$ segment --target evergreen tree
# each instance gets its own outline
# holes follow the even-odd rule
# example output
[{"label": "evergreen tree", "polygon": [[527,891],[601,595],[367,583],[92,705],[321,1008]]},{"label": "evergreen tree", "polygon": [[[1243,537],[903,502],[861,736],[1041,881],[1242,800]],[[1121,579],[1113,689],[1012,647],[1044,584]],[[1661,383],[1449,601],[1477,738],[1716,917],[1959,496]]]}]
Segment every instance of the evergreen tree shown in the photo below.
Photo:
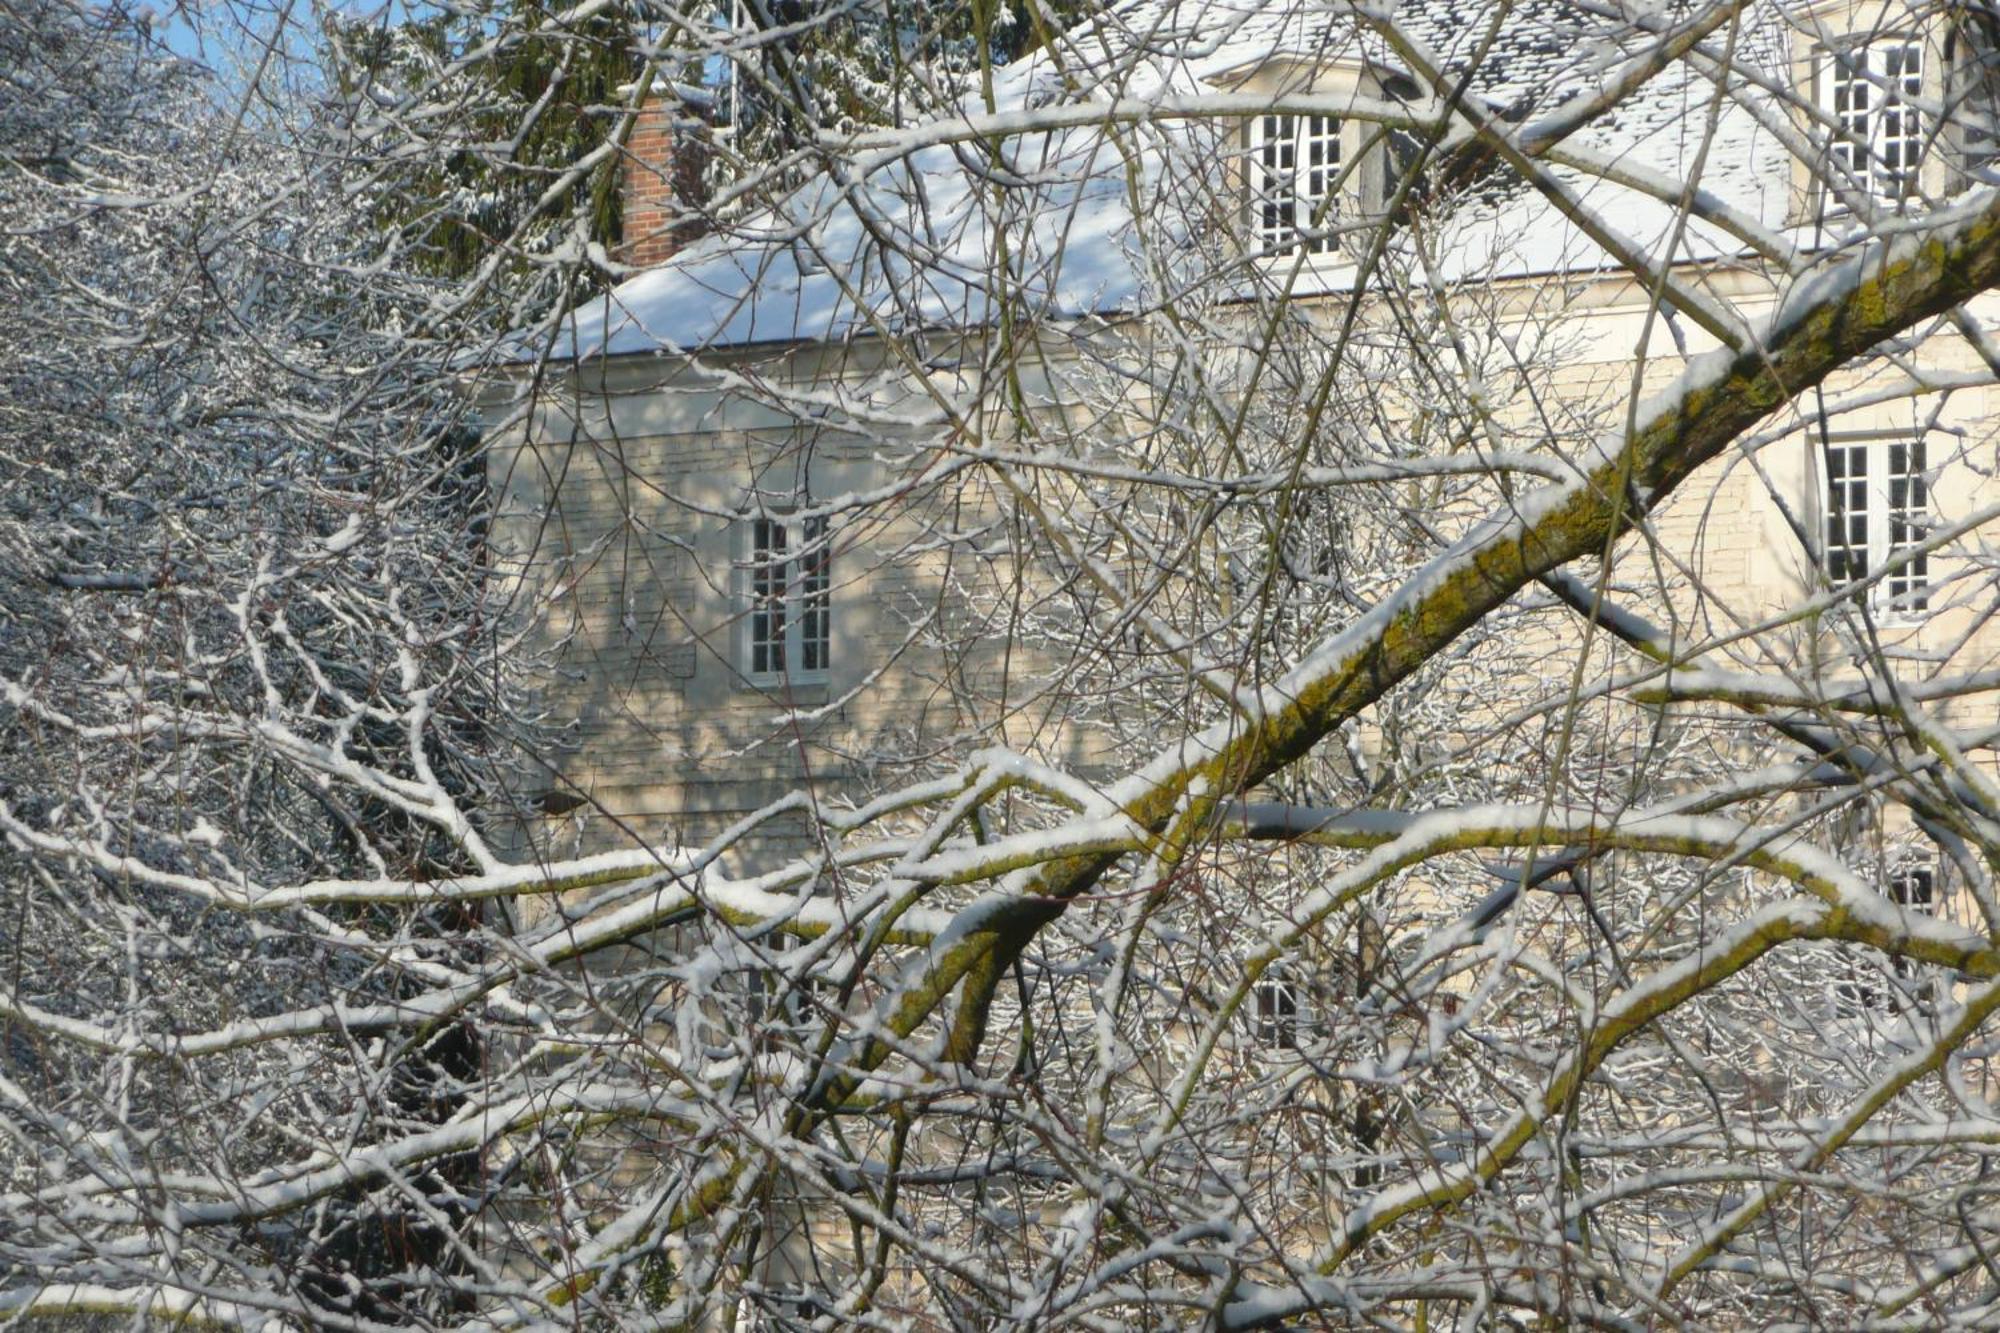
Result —
[{"label": "evergreen tree", "polygon": [[[326,26],[326,61],[354,134],[360,142],[426,141],[433,151],[398,155],[375,179],[374,216],[397,229],[419,268],[442,278],[464,278],[493,263],[517,294],[512,307],[526,316],[578,295],[574,259],[587,256],[586,282],[619,276],[603,264],[623,240],[619,180],[641,77],[683,101],[681,124],[705,162],[710,186],[721,188],[755,171],[781,183],[801,179],[822,136],[899,122],[975,88],[979,68],[1018,59],[1075,16],[1075,0],[976,0],[935,5],[922,0],[839,5],[815,0],[702,0],[688,7],[655,0],[621,0],[582,12],[533,0],[470,4],[399,23],[331,17]],[[768,172],[790,155],[799,158],[797,171]]]},{"label": "evergreen tree", "polygon": [[631,105],[631,86],[641,66],[645,17],[636,5],[619,1],[578,17],[532,0],[512,0],[502,8],[462,7],[402,23],[329,19],[328,59],[359,139],[416,135],[436,147],[402,175],[391,171],[378,178],[375,209],[382,220],[397,226],[425,269],[445,278],[464,278],[500,252],[515,270],[574,257],[576,246],[615,246],[620,238],[619,159],[613,146]]}]

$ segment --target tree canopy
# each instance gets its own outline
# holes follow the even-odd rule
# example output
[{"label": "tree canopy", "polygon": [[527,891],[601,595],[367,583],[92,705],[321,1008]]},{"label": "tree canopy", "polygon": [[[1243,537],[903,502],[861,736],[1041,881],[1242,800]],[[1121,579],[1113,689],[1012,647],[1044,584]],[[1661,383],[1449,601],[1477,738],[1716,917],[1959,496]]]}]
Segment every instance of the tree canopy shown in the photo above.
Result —
[{"label": "tree canopy", "polygon": [[[2000,817],[1991,639],[2000,200],[1978,155],[1983,81],[1939,68],[1958,10],[1841,34],[1780,7],[1126,5],[1104,11],[620,4],[454,9],[405,21],[204,9],[232,66],[198,67],[122,11],[37,0],[0,12],[0,423],[0,1317],[107,1316],[242,1328],[883,1327],[1989,1326],[2000,1298],[1990,1015],[2000,1006]],[[739,671],[722,698],[750,730],[682,743],[640,706],[649,766],[803,774],[694,836],[672,837],[565,781],[583,722],[682,666],[609,674],[588,651],[680,616],[711,680],[747,616],[800,607],[797,569],[834,570],[828,605],[874,615],[880,663],[794,691]],[[720,164],[680,267],[622,282],[612,181],[638,105],[632,65],[684,101]],[[657,445],[666,419],[749,475],[718,500]],[[889,697],[912,721],[843,750],[826,736]],[[780,494],[766,478],[826,456],[841,484]],[[763,522],[765,538],[707,564],[694,536]]]}]

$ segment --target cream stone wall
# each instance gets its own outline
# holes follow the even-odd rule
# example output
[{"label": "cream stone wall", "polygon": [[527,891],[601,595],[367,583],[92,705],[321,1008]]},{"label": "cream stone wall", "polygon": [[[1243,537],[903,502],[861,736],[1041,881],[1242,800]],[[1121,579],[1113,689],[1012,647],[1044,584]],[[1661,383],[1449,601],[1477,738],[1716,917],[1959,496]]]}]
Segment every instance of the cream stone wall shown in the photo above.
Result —
[{"label": "cream stone wall", "polygon": [[[1008,566],[949,556],[932,537],[934,526],[967,532],[1002,520],[1004,501],[974,476],[936,487],[923,481],[942,461],[904,444],[891,425],[868,435],[785,416],[686,370],[640,359],[614,362],[540,393],[530,416],[502,429],[488,468],[501,507],[492,545],[527,606],[545,599],[552,610],[534,641],[550,659],[540,702],[564,730],[536,796],[550,810],[525,835],[556,853],[631,843],[633,835],[696,846],[744,816],[800,791],[847,798],[877,782],[906,781],[925,759],[1006,738],[1073,760],[1087,755],[1088,738],[1057,716],[1001,714],[998,701],[1041,684],[1060,665],[976,621],[972,607],[1001,605]],[[727,517],[761,499],[776,509],[853,501],[833,516],[830,668],[822,681],[756,684],[746,676],[746,531]],[[733,371],[784,376],[787,387],[844,395],[885,419],[924,407],[923,392],[861,354],[788,349],[729,361]],[[743,847],[752,858],[801,848],[807,821],[794,814],[775,818]],[[496,395],[490,416],[517,410]]]},{"label": "cream stone wall", "polygon": [[[795,790],[846,796],[917,771],[901,761],[1002,739],[1088,769],[1097,743],[1088,725],[1047,704],[1002,718],[999,705],[1058,679],[1066,666],[998,621],[946,653],[970,613],[969,582],[994,605],[1015,568],[948,559],[927,537],[938,524],[963,532],[1004,519],[1009,502],[977,468],[885,501],[881,495],[939,466],[886,427],[866,437],[775,414],[708,373],[634,357],[608,363],[548,392],[492,453],[492,480],[504,503],[494,548],[555,607],[545,633],[555,666],[543,702],[568,731],[549,761],[551,802],[578,808],[541,819],[532,834],[556,852],[624,843],[631,834],[695,845]],[[1668,588],[1666,604],[1692,633],[1713,638],[1799,605],[1816,576],[1792,522],[1822,535],[1814,399],[1808,397],[1686,485],[1650,522],[1659,549],[1633,537],[1621,544],[1612,582]],[[833,561],[832,668],[827,680],[787,690],[750,685],[742,676],[741,536],[726,519],[761,492],[767,500],[874,496],[841,525]],[[1615,426],[1639,379],[1642,397],[1666,387],[1682,367],[1681,350],[1632,283],[1528,280],[1498,292],[1499,307],[1557,333],[1566,358],[1550,372],[1549,399],[1580,415],[1595,407]],[[968,384],[916,385],[862,350],[763,349],[720,360],[723,372],[770,378],[796,390],[868,402],[882,419],[922,409],[929,389],[961,395]],[[1922,398],[1939,520],[1957,521],[2000,494],[1980,465],[1994,461],[1988,391],[1973,389]],[[1739,649],[1739,669],[1853,675],[1820,622],[1801,621],[1757,637],[1761,657]],[[1884,622],[1884,643],[1986,665],[2000,644],[1987,628],[1960,643],[1977,610],[1970,603],[1913,629]],[[1704,271],[1700,279],[1754,316],[1771,301],[1764,278],[1749,269]],[[1912,430],[1913,408],[1901,399],[1840,416],[1835,435]],[[1826,386],[1828,404],[1866,397],[1903,373],[1884,361]],[[1923,369],[1942,380],[1980,365],[1971,347],[1933,339]],[[778,819],[745,850],[797,849],[804,821]],[[1544,657],[1572,661],[1579,625],[1551,618]],[[1944,585],[1956,569],[1949,554],[1932,557],[1932,581]],[[1682,329],[1690,356],[1714,346],[1699,330]],[[1534,426],[1526,404],[1503,409],[1513,428]],[[911,639],[928,617],[950,630]],[[1522,703],[1522,695],[1493,699],[1495,715]]]},{"label": "cream stone wall", "polygon": [[[626,833],[698,844],[746,813],[802,789],[844,797],[912,770],[870,756],[949,746],[980,735],[1039,748],[1086,771],[1098,757],[1090,732],[1041,711],[979,733],[1001,667],[1038,684],[1064,668],[1029,642],[984,641],[947,665],[931,640],[903,647],[909,621],[951,599],[939,554],[920,548],[948,501],[958,531],[1004,517],[1005,505],[970,469],[932,497],[874,506],[836,552],[831,678],[786,696],[746,685],[737,669],[736,547],[726,519],[758,482],[772,495],[808,488],[814,499],[877,493],[922,464],[887,433],[872,440],[803,426],[683,370],[638,360],[609,364],[565,405],[552,397],[493,451],[493,482],[504,503],[494,545],[523,582],[555,588],[555,666],[543,702],[573,729],[550,761],[553,791],[577,790],[589,803],[532,831],[561,850],[619,844]],[[1713,640],[1798,607],[1820,584],[1785,510],[1817,538],[1821,521],[1809,398],[1693,478],[1650,519],[1658,547],[1628,536],[1611,569],[1613,595],[1660,622],[1668,606],[1694,639]],[[1662,391],[1683,368],[1681,351],[1629,283],[1524,284],[1501,294],[1522,321],[1554,319],[1570,354],[1548,376],[1551,399],[1579,418],[1599,408],[1618,421],[1633,394]],[[1981,388],[1922,399],[1928,435],[1940,441],[1933,489],[1940,522],[1959,521],[2000,498],[1990,394]],[[787,1176],[769,1203],[763,1281],[781,1290],[792,1276],[860,1268],[840,1213]],[[1529,667],[1460,719],[1468,735],[1567,685],[1584,637],[1580,619],[1564,612],[1528,622],[1512,654]],[[1716,664],[1773,675],[1851,679],[1857,672],[1825,622],[1803,618],[1744,640]],[[1994,665],[2000,634],[1972,621],[1984,587],[1966,589],[1968,605],[1913,628],[1884,628],[1884,645],[1969,669]],[[1322,1165],[1301,1147],[1287,1191],[1265,1202],[1297,1253],[1313,1252],[1338,1225]],[[762,356],[754,370],[815,391],[898,393],[862,356],[799,348]],[[1297,1143],[1319,1146],[1332,1130],[1365,1144],[1394,1131],[1395,1106],[1308,1090],[1297,1099]],[[1357,927],[1400,931],[1465,912],[1468,890],[1411,877],[1393,890],[1395,923],[1357,915]],[[1349,986],[1366,944],[1346,940],[1290,960],[1308,1024],[1314,986]],[[1245,1079],[1286,1067],[1294,1053],[1261,1046],[1246,1008],[1217,1058]],[[1451,982],[1431,1006],[1391,1011],[1383,1030],[1386,1055],[1451,1015]],[[1912,408],[1899,401],[1862,408],[1836,422],[1841,433],[1909,430]],[[783,823],[740,848],[733,870],[802,847],[803,825]],[[1940,339],[1928,344],[1924,372],[1943,380],[1980,365],[1970,347]],[[1599,634],[1582,685],[1642,664]],[[1754,272],[1704,274],[1754,313],[1769,303]],[[1858,399],[1887,386],[1877,365],[1827,385],[1828,403]],[[911,1143],[912,1162],[950,1162],[959,1144],[947,1131]],[[1280,851],[1273,877],[1291,887],[1313,882],[1315,865]],[[881,1295],[921,1292],[924,1276],[900,1270]],[[1970,920],[1973,910],[1947,887],[1935,910]],[[1521,403],[1505,408],[1509,426],[1532,435],[1533,414]],[[1215,960],[1217,994],[1241,977],[1225,954]],[[1952,556],[1937,556],[1932,577],[1951,597]],[[1722,893],[1768,892],[1744,872]],[[1061,1220],[1052,1206],[1022,1223],[1052,1230]],[[1701,334],[1687,333],[1688,354],[1712,350]],[[1152,1087],[1171,1083],[1170,1070],[1146,1069]],[[1256,1149],[1277,1154],[1294,1140],[1280,1137]],[[734,373],[752,370],[749,356],[723,363]],[[1060,508],[1059,480],[1041,498]]]}]

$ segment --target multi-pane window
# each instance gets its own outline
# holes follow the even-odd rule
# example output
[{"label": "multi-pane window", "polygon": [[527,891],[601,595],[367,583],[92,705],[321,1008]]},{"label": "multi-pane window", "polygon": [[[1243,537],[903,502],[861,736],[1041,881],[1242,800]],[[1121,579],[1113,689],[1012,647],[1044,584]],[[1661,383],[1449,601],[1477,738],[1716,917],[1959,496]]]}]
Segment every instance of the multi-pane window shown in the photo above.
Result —
[{"label": "multi-pane window", "polygon": [[1924,137],[1923,119],[1917,107],[1923,88],[1923,49],[1918,41],[1904,37],[1884,37],[1830,51],[1822,90],[1823,106],[1834,122],[1836,134],[1832,149],[1832,165],[1838,174],[1874,196],[1886,200],[1898,200],[1916,191]]},{"label": "multi-pane window", "polygon": [[1831,442],[1824,447],[1824,559],[1827,576],[1836,585],[1849,583],[1892,561],[1895,566],[1875,585],[1874,602],[1885,611],[1907,614],[1925,609],[1928,602],[1929,554],[1915,552],[1929,535],[1930,505],[1925,444],[1922,438]]},{"label": "multi-pane window", "polygon": [[[1916,843],[1894,852],[1886,865],[1881,885],[1884,896],[1901,907],[1925,914],[1935,913],[1939,906],[1937,862],[1934,849],[1927,843]],[[1884,964],[1880,959],[1864,958],[1850,960],[1846,978],[1836,985],[1836,997],[1842,1008],[1850,1012],[1894,1009],[1893,992],[1881,985]],[[1918,965],[1903,957],[1894,957],[1886,962],[1887,972],[1904,983],[1899,990],[1922,1005],[1927,1001],[1927,992],[1921,985],[1913,989],[1908,983],[1922,979]]]},{"label": "multi-pane window", "polygon": [[771,982],[777,993],[777,1008],[785,1021],[795,1026],[819,1024],[828,1013],[838,1009],[840,986],[832,977],[814,973],[798,977],[772,975]]},{"label": "multi-pane window", "polygon": [[1273,978],[1263,978],[1254,983],[1252,994],[1254,1009],[1254,1036],[1257,1045],[1265,1049],[1292,1049],[1298,1045],[1300,1022],[1300,995],[1297,986],[1288,980]]},{"label": "multi-pane window", "polygon": [[1957,151],[1960,177],[1953,183],[1960,187],[1977,180],[2000,160],[2000,39],[1987,16],[1969,11],[1948,27],[1944,45],[1943,105],[1947,131]]},{"label": "multi-pane window", "polygon": [[1269,114],[1251,120],[1249,176],[1252,220],[1258,242],[1268,251],[1286,251],[1302,244],[1307,253],[1328,253],[1337,249],[1334,206],[1328,203],[1338,189],[1342,164],[1341,122],[1336,116]]},{"label": "multi-pane window", "polygon": [[1888,896],[1902,907],[1928,912],[1932,910],[1936,901],[1936,860],[1929,846],[1917,846],[1906,851],[1890,866],[1886,881]]},{"label": "multi-pane window", "polygon": [[747,565],[748,612],[745,639],[745,673],[757,680],[824,678],[830,666],[831,632],[831,561],[825,517],[762,516],[752,520]]}]

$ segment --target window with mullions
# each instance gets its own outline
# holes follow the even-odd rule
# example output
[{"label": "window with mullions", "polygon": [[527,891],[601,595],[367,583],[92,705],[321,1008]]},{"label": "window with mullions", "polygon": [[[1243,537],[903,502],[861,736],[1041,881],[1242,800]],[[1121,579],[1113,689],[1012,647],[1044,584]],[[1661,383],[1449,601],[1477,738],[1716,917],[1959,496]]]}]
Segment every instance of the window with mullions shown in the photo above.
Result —
[{"label": "window with mullions", "polygon": [[1253,987],[1254,1020],[1253,1035],[1257,1046],[1264,1049],[1294,1049],[1299,1045],[1301,999],[1299,988],[1289,980],[1268,977],[1257,980]]},{"label": "window with mullions", "polygon": [[[1939,905],[1938,866],[1934,848],[1925,843],[1907,846],[1892,857],[1880,882],[1884,896],[1902,908],[1926,914],[1934,913]],[[1851,1012],[1892,1009],[1890,993],[1876,984],[1882,978],[1881,963],[1858,962],[1853,965],[1848,980],[1840,982],[1835,991],[1842,1007]],[[1888,962],[1888,973],[1905,983],[1921,980],[1919,965],[1904,957],[1895,957]],[[1929,1000],[1927,990],[1906,985],[1901,989],[1921,1006]]]},{"label": "window with mullions", "polygon": [[1823,447],[1825,478],[1823,520],[1825,573],[1835,586],[1851,583],[1892,560],[1900,562],[1874,586],[1871,602],[1889,613],[1910,614],[1928,608],[1929,554],[1911,554],[1929,537],[1930,509],[1925,441],[1919,438],[1830,442]]},{"label": "window with mullions", "polygon": [[1917,103],[1923,92],[1923,47],[1914,38],[1885,36],[1828,51],[1820,91],[1822,109],[1831,117],[1835,130],[1830,162],[1840,177],[1879,199],[1895,201],[1917,192],[1925,131]]},{"label": "window with mullions", "polygon": [[771,514],[751,519],[749,549],[746,554],[748,597],[744,671],[755,682],[824,680],[830,667],[831,633],[831,560],[826,519],[822,516],[800,518]]},{"label": "window with mullions", "polygon": [[776,995],[776,1010],[786,1023],[795,1026],[818,1026],[828,1014],[838,1010],[840,1002],[840,983],[832,977],[816,973],[809,973],[803,976],[772,975],[771,983]]},{"label": "window with mullions", "polygon": [[1947,28],[1943,49],[1943,91],[1944,133],[1955,152],[1957,173],[1951,182],[1956,189],[1975,183],[2000,160],[2000,26],[1990,14],[1969,9]]},{"label": "window with mullions", "polygon": [[1286,251],[1302,245],[1307,253],[1332,253],[1338,248],[1334,225],[1337,206],[1328,204],[1341,180],[1342,158],[1341,120],[1335,116],[1268,114],[1251,120],[1248,173],[1252,222],[1258,243],[1268,251]]},{"label": "window with mullions", "polygon": [[1916,847],[1906,852],[1891,867],[1886,879],[1886,891],[1891,900],[1904,907],[1929,912],[1936,905],[1936,863],[1934,853],[1927,847]]}]

